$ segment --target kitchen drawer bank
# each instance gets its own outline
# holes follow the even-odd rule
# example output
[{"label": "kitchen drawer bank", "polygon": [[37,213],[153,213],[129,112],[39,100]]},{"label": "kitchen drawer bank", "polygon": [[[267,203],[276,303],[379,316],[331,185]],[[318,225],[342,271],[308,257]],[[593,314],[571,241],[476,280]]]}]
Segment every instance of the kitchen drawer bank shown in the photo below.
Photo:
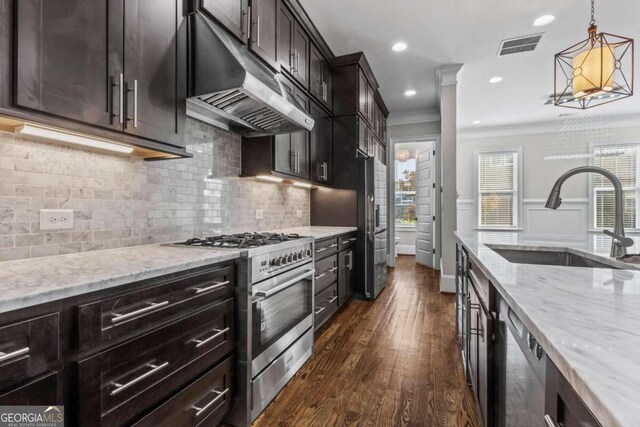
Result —
[{"label": "kitchen drawer bank", "polygon": [[[155,425],[159,415],[174,407],[181,407],[180,425],[215,425],[232,406],[234,327],[234,306],[235,268],[232,259],[99,290],[0,314],[0,405],[65,405],[66,426],[96,426]],[[180,251],[194,255],[195,251],[167,248],[181,256]]]}]

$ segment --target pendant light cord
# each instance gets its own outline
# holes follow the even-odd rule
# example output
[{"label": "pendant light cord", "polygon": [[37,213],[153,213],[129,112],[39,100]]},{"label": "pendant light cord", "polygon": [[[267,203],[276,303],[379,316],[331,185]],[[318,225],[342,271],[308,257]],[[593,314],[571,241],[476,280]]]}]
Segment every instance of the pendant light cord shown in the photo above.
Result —
[{"label": "pendant light cord", "polygon": [[595,0],[591,0],[591,16],[590,25],[593,26],[595,25],[595,4],[594,6]]}]

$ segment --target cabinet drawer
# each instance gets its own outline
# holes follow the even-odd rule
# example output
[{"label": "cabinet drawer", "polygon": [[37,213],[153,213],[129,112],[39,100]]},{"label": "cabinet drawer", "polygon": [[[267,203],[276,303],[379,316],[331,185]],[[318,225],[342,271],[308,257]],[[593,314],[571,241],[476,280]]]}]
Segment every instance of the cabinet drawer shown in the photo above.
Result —
[{"label": "cabinet drawer", "polygon": [[234,277],[233,266],[188,272],[177,276],[170,276],[159,285],[78,306],[78,328],[79,350],[84,350],[105,345],[113,345],[123,340],[156,328],[188,314],[203,306],[233,297]]},{"label": "cabinet drawer", "polygon": [[333,255],[315,262],[314,266],[315,270],[315,291],[314,289],[316,295],[323,291],[332,284],[336,282],[338,277],[338,260],[337,255]]},{"label": "cabinet drawer", "polygon": [[332,239],[327,239],[315,242],[315,255],[316,259],[320,259],[333,254],[337,252],[338,244],[337,238],[330,238]]},{"label": "cabinet drawer", "polygon": [[357,240],[357,236],[356,233],[352,233],[344,236],[340,236],[338,240],[339,246],[339,250],[343,250],[354,246]]},{"label": "cabinet drawer", "polygon": [[337,283],[335,283],[319,294],[315,298],[314,321],[314,329],[318,329],[323,324],[338,310],[338,294]]},{"label": "cabinet drawer", "polygon": [[134,425],[136,427],[164,427],[187,426],[217,426],[232,406],[233,388],[233,362],[232,358],[228,358],[213,369],[208,372],[152,412]]},{"label": "cabinet drawer", "polygon": [[78,362],[79,398],[80,425],[118,426],[127,424],[203,372],[231,351],[233,347],[233,300],[231,299],[208,308],[165,327]]},{"label": "cabinet drawer", "polygon": [[0,405],[36,405],[40,406],[59,405],[63,404],[61,397],[60,388],[61,383],[59,380],[60,374],[57,372],[52,372],[29,382],[14,389],[6,392],[0,395]]},{"label": "cabinet drawer", "polygon": [[59,359],[59,313],[54,313],[47,315],[10,324],[0,328],[0,390],[22,382],[51,370],[53,366]]}]

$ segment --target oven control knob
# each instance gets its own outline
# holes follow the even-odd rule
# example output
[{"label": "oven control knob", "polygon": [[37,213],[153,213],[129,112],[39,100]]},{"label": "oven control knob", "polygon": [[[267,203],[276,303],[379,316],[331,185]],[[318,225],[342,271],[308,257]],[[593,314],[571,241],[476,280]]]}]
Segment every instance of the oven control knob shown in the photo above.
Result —
[{"label": "oven control knob", "polygon": [[279,258],[273,260],[274,267],[275,266],[280,266],[282,262],[282,258],[281,257],[277,257]]},{"label": "oven control knob", "polygon": [[287,262],[290,263],[294,261],[293,255],[291,254],[290,253],[287,257]]},{"label": "oven control knob", "polygon": [[294,261],[298,261],[298,260],[302,258],[300,258],[298,253],[294,253],[292,256]]},{"label": "oven control knob", "polygon": [[305,252],[306,251],[301,250],[299,253],[299,257],[300,259],[304,259],[306,255]]},{"label": "oven control knob", "polygon": [[312,251],[309,249],[306,250],[306,255],[307,257],[311,257],[312,255]]}]

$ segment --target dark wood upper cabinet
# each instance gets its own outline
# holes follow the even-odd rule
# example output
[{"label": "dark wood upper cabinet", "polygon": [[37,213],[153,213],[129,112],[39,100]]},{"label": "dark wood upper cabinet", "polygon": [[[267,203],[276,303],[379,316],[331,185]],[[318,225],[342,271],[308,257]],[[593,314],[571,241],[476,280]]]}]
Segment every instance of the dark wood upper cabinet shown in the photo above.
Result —
[{"label": "dark wood upper cabinet", "polygon": [[252,51],[266,62],[276,69],[278,61],[277,52],[277,19],[280,7],[279,0],[251,0],[251,37],[249,45]]},{"label": "dark wood upper cabinet", "polygon": [[332,167],[332,120],[330,115],[321,107],[314,102],[311,102],[310,113],[315,122],[314,128],[310,133],[310,180],[329,185],[331,181]]},{"label": "dark wood upper cabinet", "polygon": [[246,43],[248,39],[249,28],[248,0],[202,0],[202,4],[205,9],[234,35]]},{"label": "dark wood upper cabinet", "polygon": [[368,92],[369,85],[364,73],[361,69],[359,72],[358,79],[357,91],[358,95],[358,112],[366,119],[368,119],[369,110],[368,107],[368,100],[369,90]]},{"label": "dark wood upper cabinet", "polygon": [[277,24],[277,55],[278,63],[287,71],[292,72],[294,62],[292,44],[293,46],[294,31],[296,24],[292,14],[284,5],[280,3]]},{"label": "dark wood upper cabinet", "polygon": [[281,1],[278,17],[278,29],[277,52],[278,62],[282,68],[298,81],[305,89],[309,89],[309,60],[310,40],[304,29],[295,19],[292,14],[285,5]]},{"label": "dark wood upper cabinet", "polygon": [[155,140],[163,140],[174,145],[183,145],[182,136],[186,105],[185,100],[186,82],[185,57],[179,53],[181,44],[186,42],[183,32],[184,28],[181,2],[173,0],[126,0],[125,5],[125,34],[124,53],[125,69],[124,73],[126,108],[125,132]]},{"label": "dark wood upper cabinet", "polygon": [[17,106],[112,129],[122,129],[122,125],[116,116],[119,112],[119,90],[114,85],[119,83],[123,67],[123,2],[103,0],[79,0],[37,1],[16,1],[15,26],[16,30],[15,59],[16,74],[15,85],[15,102]]},{"label": "dark wood upper cabinet", "polygon": [[183,148],[183,130],[186,120],[186,27],[183,23],[182,1],[176,0],[85,0],[62,0],[54,2],[40,0],[16,1],[15,86],[15,102],[16,106],[117,131],[123,131],[134,136]]},{"label": "dark wood upper cabinet", "polygon": [[330,66],[318,48],[313,44],[311,44],[309,58],[309,87],[310,93],[314,96],[324,105],[332,111],[332,74]]},{"label": "dark wood upper cabinet", "polygon": [[309,60],[310,40],[303,27],[296,22],[294,33],[293,44],[295,60],[293,75],[296,80],[304,87],[308,90],[309,84]]}]

